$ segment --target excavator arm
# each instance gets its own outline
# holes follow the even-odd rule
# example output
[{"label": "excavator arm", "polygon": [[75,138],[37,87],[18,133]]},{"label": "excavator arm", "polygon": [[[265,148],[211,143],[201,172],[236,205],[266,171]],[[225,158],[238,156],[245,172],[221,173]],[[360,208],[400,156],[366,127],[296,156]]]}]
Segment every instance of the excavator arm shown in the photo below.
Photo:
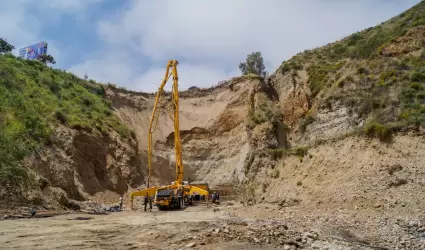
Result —
[{"label": "excavator arm", "polygon": [[160,85],[156,96],[148,130],[148,168],[147,189],[134,192],[131,195],[131,201],[133,204],[133,198],[136,196],[141,196],[146,195],[146,193],[150,196],[155,194],[158,188],[156,187],[150,187],[150,181],[152,173],[152,152],[153,148],[152,141],[152,135],[156,128],[158,121],[158,109],[159,101],[164,91],[164,88],[170,77],[172,77],[173,81],[172,90],[172,103],[174,110],[174,116],[172,117],[174,124],[174,136],[176,167],[176,180],[173,185],[177,186],[182,185],[183,181],[183,169],[181,146],[180,138],[179,117],[179,107],[178,84],[178,78],[177,67],[179,61],[175,60],[168,61],[164,78]]},{"label": "excavator arm", "polygon": [[148,169],[149,169],[147,185],[149,189],[150,184],[150,180],[152,171],[152,144],[153,124],[158,122],[158,106],[160,98],[164,90],[165,85],[171,76],[173,77],[172,94],[172,103],[174,107],[174,116],[173,120],[174,124],[174,141],[175,147],[176,169],[176,183],[181,184],[183,180],[183,168],[181,146],[180,138],[179,119],[179,107],[178,84],[178,78],[177,67],[178,61],[174,60],[170,60],[167,65],[165,75],[163,80],[160,86],[159,86],[154,105],[149,125],[148,136]]}]

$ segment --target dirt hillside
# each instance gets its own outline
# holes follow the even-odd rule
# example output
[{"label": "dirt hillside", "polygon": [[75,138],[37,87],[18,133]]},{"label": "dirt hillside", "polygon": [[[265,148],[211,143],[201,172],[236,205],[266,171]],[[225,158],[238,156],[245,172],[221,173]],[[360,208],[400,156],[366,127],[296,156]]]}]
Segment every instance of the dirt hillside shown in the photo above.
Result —
[{"label": "dirt hillside", "polygon": [[[250,117],[250,98],[257,102],[268,102],[269,106],[278,107],[278,102],[271,101],[261,89],[259,80],[244,80],[234,85],[233,92],[226,84],[205,96],[185,97],[181,98],[182,141],[186,176],[196,180],[207,182],[212,186],[231,184],[236,187],[241,186],[246,195],[258,202],[264,201],[291,206],[297,205],[350,208],[360,209],[374,207],[398,208],[408,206],[411,212],[425,204],[414,194],[419,191],[424,184],[422,180],[425,172],[419,167],[424,164],[422,154],[425,149],[425,141],[420,132],[403,133],[395,136],[390,143],[384,143],[377,139],[350,134],[349,123],[343,119],[339,119],[323,122],[322,129],[311,130],[305,135],[318,140],[309,140],[310,144],[302,144],[307,140],[283,129],[279,132],[274,132],[273,123],[267,122],[255,126],[254,131],[249,131]],[[167,114],[163,113],[159,119],[158,127],[155,133],[154,170],[158,183],[169,183],[174,177],[174,151],[172,141],[172,123]],[[146,155],[146,128],[151,114],[149,109],[141,110],[127,106],[117,107],[118,116],[134,128],[139,144],[140,155]],[[118,92],[110,89],[106,92],[113,104],[131,100],[149,106],[154,99],[141,96]],[[343,130],[345,134],[337,133],[338,129]],[[338,112],[328,112],[329,117]],[[326,133],[328,129],[335,131]],[[145,166],[146,161],[141,164]]]},{"label": "dirt hillside", "polygon": [[[231,79],[209,89],[194,88],[181,92],[180,107],[181,130],[186,178],[206,182],[213,186],[231,184],[254,201],[286,202],[292,204],[363,206],[391,204],[419,206],[423,202],[418,197],[405,195],[420,189],[423,184],[420,180],[423,173],[420,169],[423,142],[421,128],[425,120],[423,96],[425,85],[425,41],[422,35],[425,23],[425,1],[377,27],[370,28],[323,47],[298,54],[282,64],[276,72],[265,79],[250,75]],[[142,165],[146,167],[146,148],[147,128],[155,96],[112,88],[107,88],[104,94],[112,103],[118,117],[135,131]],[[168,183],[174,179],[173,126],[167,112],[168,96],[163,98],[158,126],[154,134],[154,170],[158,183]]]}]

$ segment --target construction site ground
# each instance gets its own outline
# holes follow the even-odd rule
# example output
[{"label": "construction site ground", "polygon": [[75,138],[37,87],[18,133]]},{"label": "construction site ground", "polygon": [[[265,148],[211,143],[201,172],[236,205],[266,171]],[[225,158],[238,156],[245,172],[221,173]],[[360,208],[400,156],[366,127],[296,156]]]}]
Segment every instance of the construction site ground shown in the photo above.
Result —
[{"label": "construction site ground", "polygon": [[178,211],[158,211],[155,207],[151,213],[139,210],[117,212],[101,215],[74,213],[46,218],[8,220],[0,221],[0,245],[2,249],[166,249],[333,249],[425,249],[423,230],[423,219],[411,215],[391,214],[391,212],[324,209],[312,209],[296,207],[284,207],[274,204],[243,204],[229,201],[216,205],[197,204]]}]

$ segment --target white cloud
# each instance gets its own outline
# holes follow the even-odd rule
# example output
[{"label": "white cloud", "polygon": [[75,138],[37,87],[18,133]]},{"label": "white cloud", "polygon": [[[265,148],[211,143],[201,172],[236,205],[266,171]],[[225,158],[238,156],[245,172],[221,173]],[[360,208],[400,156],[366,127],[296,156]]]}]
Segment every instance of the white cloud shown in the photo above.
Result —
[{"label": "white cloud", "polygon": [[121,86],[126,86],[130,85],[132,77],[137,70],[137,69],[134,63],[131,63],[132,59],[125,54],[121,53],[105,53],[101,59],[86,60],[82,63],[71,67],[68,71],[82,77],[87,73],[88,77],[97,81],[106,83],[110,82],[116,84],[117,82]]},{"label": "white cloud", "polygon": [[96,4],[97,4],[103,1],[104,0],[41,0],[42,4],[38,5],[45,9],[63,10],[70,11],[80,10],[85,9],[91,5]]},{"label": "white cloud", "polygon": [[[262,1],[252,0],[226,0],[206,1],[190,0],[174,1],[170,0],[154,1],[141,1],[133,0],[124,11],[115,16],[98,22],[98,31],[101,38],[112,48],[119,46],[120,49],[130,51],[136,55],[147,57],[155,63],[175,59],[179,60],[181,65],[179,69],[182,89],[195,85],[202,87],[209,86],[231,75],[237,74],[237,70],[229,75],[225,70],[237,67],[238,63],[243,60],[248,53],[261,50],[269,71],[274,71],[282,61],[306,49],[314,48],[344,37],[356,31],[376,25],[398,14],[403,10],[419,2],[419,0],[395,1],[371,1],[367,0],[351,1],[275,0]],[[108,71],[117,84],[136,90],[155,91],[166,68],[150,67],[145,73],[134,73],[127,71],[123,74],[120,68],[124,64],[131,66],[123,60],[114,72]],[[93,67],[103,67],[100,62]],[[110,65],[110,61],[106,61],[106,65]]]},{"label": "white cloud", "polygon": [[[189,60],[201,60],[206,64],[220,64],[225,61],[235,64],[247,54],[254,51],[261,51],[268,64],[274,70],[283,60],[305,49],[316,47],[343,37],[353,32],[379,23],[400,12],[400,10],[393,7],[394,3],[362,0],[354,1],[271,0],[259,2],[258,0],[227,0],[205,1],[194,0],[174,1],[138,1],[134,0],[128,9],[124,11],[120,17],[114,20],[104,20],[99,22],[99,34],[108,42],[114,44],[124,44],[155,60],[167,60],[173,58],[183,58]],[[419,0],[408,0],[413,4]],[[379,11],[372,7],[378,5]]]},{"label": "white cloud", "polygon": [[0,31],[1,37],[6,39],[16,47],[18,48],[22,45],[30,41],[34,43],[33,39],[35,39],[36,35],[39,31],[39,23],[37,19],[33,16],[27,15],[24,3],[27,3],[28,1],[18,3],[18,1],[10,1],[10,2],[2,4],[2,8],[0,10],[0,23],[3,25],[0,25]]},{"label": "white cloud", "polygon": [[[156,92],[164,76],[166,68],[166,63],[148,66],[146,66],[143,72],[138,69],[140,65],[134,61],[135,60],[125,53],[111,52],[104,55],[101,59],[87,60],[82,63],[69,68],[67,71],[82,77],[87,73],[88,77],[97,81],[105,83],[109,82],[132,90],[150,92]],[[203,65],[199,65],[183,64],[179,63],[178,67],[179,81],[179,90],[183,90],[193,86],[209,86],[217,84],[219,81],[228,79],[239,74],[237,68],[229,72],[222,68],[214,68]],[[167,90],[171,90],[171,78],[165,88]]]},{"label": "white cloud", "polygon": [[[43,23],[50,20],[57,18],[66,13],[80,15],[91,5],[101,2],[102,0],[62,0],[58,1],[52,0],[16,0],[12,1],[6,1],[2,2],[0,10],[0,36],[7,39],[12,44],[16,47],[15,53],[16,55],[18,49],[42,40],[41,32]],[[39,10],[46,15],[35,16],[33,15],[34,10]],[[52,50],[57,52],[57,41],[52,41],[53,46]]]},{"label": "white cloud", "polygon": [[[192,86],[211,86],[217,84],[219,81],[226,80],[231,77],[236,76],[240,73],[236,70],[227,73],[224,69],[216,68],[212,68],[207,66],[197,65],[184,64],[180,64],[176,67],[178,68],[179,86],[179,90],[183,90],[187,89]],[[160,84],[164,78],[166,69],[166,65],[163,67],[155,67],[151,68],[141,76],[135,79],[129,87],[131,87],[136,90],[148,92],[156,92]],[[165,89],[169,91],[171,90],[172,83],[172,79],[169,79]]]},{"label": "white cloud", "polygon": [[[104,16],[102,20],[94,20],[85,18],[92,5],[102,2],[104,0],[15,0],[2,4],[0,11],[0,34],[9,39],[17,48],[39,40],[42,23],[58,18],[62,13],[74,15],[75,19],[87,25],[96,25],[99,37],[105,44],[99,44],[99,49],[81,63],[68,69],[81,76],[87,72],[88,76],[98,81],[109,82],[134,90],[155,91],[164,73],[166,61],[170,59],[178,59],[181,90],[194,85],[204,87],[216,84],[220,80],[238,74],[237,66],[247,54],[256,51],[262,51],[269,72],[273,72],[281,62],[301,51],[323,45],[362,29],[378,24],[419,2],[419,0],[390,0],[386,1],[372,0],[343,1],[331,0],[269,0],[265,1],[251,0],[220,0],[210,1],[188,0],[157,0],[151,1],[129,0],[117,3],[123,4],[127,9],[118,11],[113,15]],[[57,38],[57,41],[51,41],[49,50],[54,54],[58,61],[67,60],[60,49],[65,42]],[[29,6],[41,2],[39,10],[46,13],[46,16],[35,17],[30,15]]]}]

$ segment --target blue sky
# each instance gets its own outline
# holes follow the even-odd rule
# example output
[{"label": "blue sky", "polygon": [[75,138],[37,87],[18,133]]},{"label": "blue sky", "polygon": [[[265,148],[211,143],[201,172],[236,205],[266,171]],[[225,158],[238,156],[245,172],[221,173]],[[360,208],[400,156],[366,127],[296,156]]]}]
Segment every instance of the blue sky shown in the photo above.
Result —
[{"label": "blue sky", "polygon": [[163,76],[167,60],[176,58],[179,62],[180,89],[185,89],[191,86],[205,87],[239,74],[238,65],[249,52],[262,51],[268,71],[274,72],[281,62],[306,49],[317,47],[344,37],[356,31],[376,25],[410,8],[421,0],[231,0],[200,1],[196,0],[15,0],[0,0],[0,35],[19,48],[44,40],[49,43],[49,53],[55,57],[57,63],[54,67],[61,68],[81,76],[87,73],[89,78],[104,82],[110,82],[133,90],[155,92]]}]

